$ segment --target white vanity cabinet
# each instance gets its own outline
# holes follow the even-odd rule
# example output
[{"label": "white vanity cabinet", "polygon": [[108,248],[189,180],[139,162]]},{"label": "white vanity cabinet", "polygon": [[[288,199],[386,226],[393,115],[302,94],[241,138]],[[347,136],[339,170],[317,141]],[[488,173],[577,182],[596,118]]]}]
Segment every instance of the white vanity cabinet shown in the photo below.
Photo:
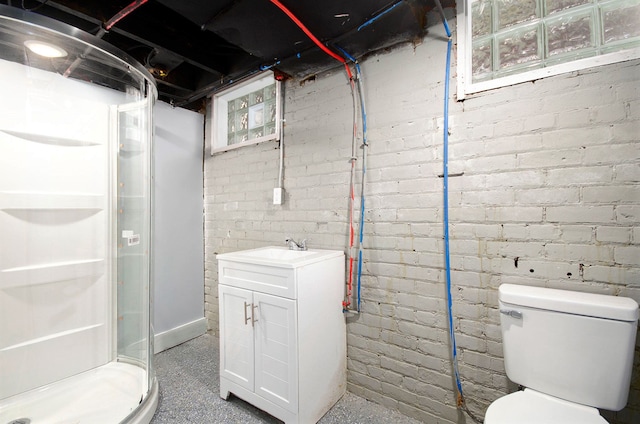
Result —
[{"label": "white vanity cabinet", "polygon": [[340,251],[312,250],[297,252],[278,247],[263,248],[218,255],[220,328],[220,396],[226,400],[231,393],[282,420],[287,424],[315,424],[346,391],[346,329],[342,306],[344,291],[344,254]]}]

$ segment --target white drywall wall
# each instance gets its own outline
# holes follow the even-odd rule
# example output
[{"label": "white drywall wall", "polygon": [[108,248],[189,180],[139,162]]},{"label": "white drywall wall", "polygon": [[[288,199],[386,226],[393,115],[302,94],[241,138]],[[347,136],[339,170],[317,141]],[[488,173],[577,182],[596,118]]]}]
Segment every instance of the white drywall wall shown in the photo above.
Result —
[{"label": "white drywall wall", "polygon": [[154,289],[153,320],[155,335],[155,351],[159,352],[202,334],[207,330],[204,315],[203,236],[203,171],[202,167],[203,115],[185,109],[173,108],[164,102],[157,102],[154,109],[153,194],[153,267]]}]

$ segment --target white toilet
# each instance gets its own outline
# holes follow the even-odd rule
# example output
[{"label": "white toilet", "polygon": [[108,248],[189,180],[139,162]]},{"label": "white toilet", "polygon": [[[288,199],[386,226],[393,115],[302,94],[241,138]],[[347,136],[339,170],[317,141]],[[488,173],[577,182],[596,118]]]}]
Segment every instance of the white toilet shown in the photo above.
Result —
[{"label": "white toilet", "polygon": [[504,284],[499,287],[499,300],[505,369],[510,380],[526,388],[492,402],[486,413],[484,424],[607,424],[606,420],[599,414],[598,408],[616,411],[626,406],[630,384],[639,311],[637,302],[628,298],[524,286]]}]

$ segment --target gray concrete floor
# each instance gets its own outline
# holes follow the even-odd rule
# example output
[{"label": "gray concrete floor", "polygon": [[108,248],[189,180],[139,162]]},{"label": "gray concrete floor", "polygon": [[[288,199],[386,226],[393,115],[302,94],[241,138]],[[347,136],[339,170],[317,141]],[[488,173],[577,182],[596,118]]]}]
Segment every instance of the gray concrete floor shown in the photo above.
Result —
[{"label": "gray concrete floor", "polygon": [[[219,360],[219,352],[218,337],[208,333],[197,338],[155,355],[154,363],[160,387],[160,396],[158,408],[150,424],[179,424],[186,423],[209,424],[217,423],[234,424],[251,424],[260,423],[279,424],[283,422],[232,396],[228,401],[220,399],[218,370]],[[418,421],[352,394],[348,392],[318,423],[323,424],[419,424]]]}]

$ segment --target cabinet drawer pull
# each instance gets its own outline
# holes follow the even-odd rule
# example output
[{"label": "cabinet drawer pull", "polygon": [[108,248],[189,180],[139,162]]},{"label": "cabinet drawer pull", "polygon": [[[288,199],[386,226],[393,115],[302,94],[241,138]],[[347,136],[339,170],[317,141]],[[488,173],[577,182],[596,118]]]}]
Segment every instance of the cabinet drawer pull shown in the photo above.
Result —
[{"label": "cabinet drawer pull", "polygon": [[254,310],[258,308],[258,306],[252,304],[252,309],[251,316],[252,328],[254,325],[254,323],[258,321],[254,316]]},{"label": "cabinet drawer pull", "polygon": [[[244,302],[244,318],[245,324],[246,326],[250,319],[251,321],[253,317],[249,317],[247,312],[247,308],[251,307],[253,305],[246,302]],[[252,321],[252,325],[253,327],[253,323]],[[253,311],[252,314],[253,316]]]}]

